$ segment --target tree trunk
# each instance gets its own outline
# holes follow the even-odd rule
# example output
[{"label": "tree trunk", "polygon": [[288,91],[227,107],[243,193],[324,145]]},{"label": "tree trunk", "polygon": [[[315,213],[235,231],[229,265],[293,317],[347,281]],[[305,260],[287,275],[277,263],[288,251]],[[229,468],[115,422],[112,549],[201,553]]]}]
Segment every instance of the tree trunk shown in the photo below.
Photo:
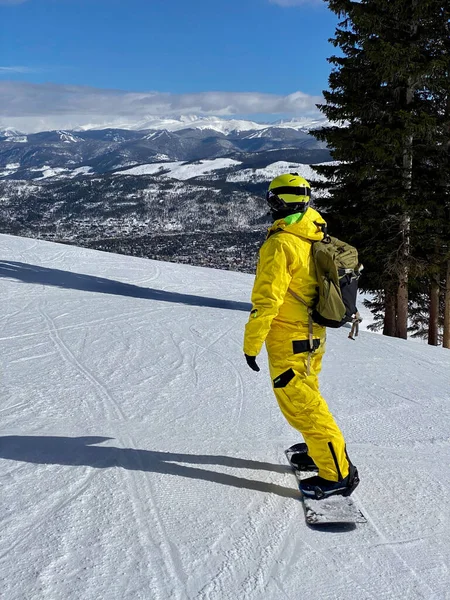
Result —
[{"label": "tree trunk", "polygon": [[445,300],[444,321],[443,344],[443,348],[450,348],[450,258],[447,262],[446,284],[445,295]]},{"label": "tree trunk", "polygon": [[410,239],[410,219],[408,215],[405,215],[402,220],[401,230],[402,242],[400,253],[398,272],[399,278],[399,283],[397,293],[396,319],[395,336],[400,338],[407,339],[408,317],[408,287],[409,269]]},{"label": "tree trunk", "polygon": [[[408,288],[410,253],[410,239],[411,221],[407,207],[409,203],[412,185],[413,169],[413,135],[407,135],[404,140],[403,153],[403,192],[406,208],[400,222],[400,246],[398,256],[398,271],[399,285],[397,293],[396,337],[407,339],[408,329]],[[412,81],[410,76],[406,89],[404,91],[404,98],[405,107],[406,111],[413,101],[414,97],[414,89]],[[414,23],[413,29],[417,27]]]},{"label": "tree trunk", "polygon": [[[445,284],[444,307],[443,343],[444,348],[450,349],[450,257],[447,260],[447,266]],[[444,177],[446,177],[447,190],[449,185],[448,180],[448,175],[450,171],[450,142],[449,133],[450,129],[449,125],[450,115],[450,92],[449,90],[447,97],[445,117],[447,137],[446,152],[446,160],[444,173]],[[448,33],[450,34],[449,15],[448,9],[447,8],[444,14],[446,20]],[[449,49],[448,42],[450,36],[447,36],[447,49]],[[447,72],[447,77],[450,75]]]},{"label": "tree trunk", "polygon": [[439,326],[439,315],[440,293],[440,287],[438,278],[434,276],[431,282],[430,289],[430,311],[429,316],[428,339],[428,345],[438,346]]},{"label": "tree trunk", "polygon": [[385,313],[384,320],[383,335],[394,337],[396,333],[396,294],[391,285],[385,289]]}]

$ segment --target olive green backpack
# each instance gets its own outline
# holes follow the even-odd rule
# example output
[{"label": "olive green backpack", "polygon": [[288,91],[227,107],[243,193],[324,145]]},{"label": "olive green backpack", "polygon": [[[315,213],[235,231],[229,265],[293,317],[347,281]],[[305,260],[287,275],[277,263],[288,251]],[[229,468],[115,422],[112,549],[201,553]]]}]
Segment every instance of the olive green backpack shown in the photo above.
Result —
[{"label": "olive green backpack", "polygon": [[356,248],[345,242],[330,236],[325,236],[323,241],[312,243],[312,253],[319,285],[318,300],[312,311],[312,318],[317,323],[324,326],[336,328],[353,321],[358,311],[356,305],[358,285],[358,281],[362,267],[359,262]]},{"label": "olive green backpack", "polygon": [[[358,335],[358,325],[361,320],[356,305],[358,286],[358,280],[363,267],[358,260],[358,253],[355,247],[334,237],[325,234],[323,241],[312,242],[312,255],[316,270],[316,274],[318,281],[318,292],[316,301],[313,307],[308,307],[312,321],[327,327],[338,328],[347,323],[352,323],[352,329],[349,338],[354,339],[354,335]],[[306,304],[299,296],[289,289],[289,291],[293,296],[304,304]]]}]

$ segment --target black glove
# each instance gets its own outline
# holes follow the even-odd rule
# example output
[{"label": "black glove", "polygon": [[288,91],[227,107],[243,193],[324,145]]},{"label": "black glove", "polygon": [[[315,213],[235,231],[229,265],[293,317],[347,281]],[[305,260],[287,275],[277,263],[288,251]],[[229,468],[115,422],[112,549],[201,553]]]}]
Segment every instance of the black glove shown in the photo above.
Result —
[{"label": "black glove", "polygon": [[257,365],[256,360],[256,356],[250,356],[246,354],[245,355],[245,356],[248,366],[253,370],[257,372],[259,372],[260,371],[260,367]]}]

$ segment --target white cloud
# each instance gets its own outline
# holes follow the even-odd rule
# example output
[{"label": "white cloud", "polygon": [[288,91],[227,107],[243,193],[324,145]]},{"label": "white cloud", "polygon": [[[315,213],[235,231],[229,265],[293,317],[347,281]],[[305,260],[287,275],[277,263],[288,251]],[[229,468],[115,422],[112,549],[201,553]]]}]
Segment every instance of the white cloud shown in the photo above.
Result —
[{"label": "white cloud", "polygon": [[3,66],[0,66],[0,75],[4,74],[19,73],[33,73],[38,72],[38,69],[36,69],[24,66],[11,66],[7,67]]},{"label": "white cloud", "polygon": [[299,91],[285,96],[280,95],[248,92],[206,92],[191,94],[175,94],[156,92],[141,93],[79,86],[48,84],[37,84],[26,82],[0,81],[1,126],[13,126],[27,132],[57,128],[72,128],[93,123],[99,124],[115,122],[124,124],[153,116],[176,117],[184,115],[213,116],[277,115],[297,117],[318,115],[315,104],[322,101],[321,97],[308,95]]},{"label": "white cloud", "polygon": [[269,0],[271,4],[276,4],[280,6],[285,7],[298,6],[308,4],[312,4],[316,5],[323,4],[323,0]]}]

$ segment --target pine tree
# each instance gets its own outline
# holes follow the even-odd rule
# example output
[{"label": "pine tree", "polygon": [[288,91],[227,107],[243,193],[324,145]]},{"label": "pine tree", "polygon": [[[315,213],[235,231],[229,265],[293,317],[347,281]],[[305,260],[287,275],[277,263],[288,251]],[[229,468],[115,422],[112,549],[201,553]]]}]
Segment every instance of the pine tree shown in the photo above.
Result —
[{"label": "pine tree", "polygon": [[330,146],[336,165],[316,168],[331,180],[329,187],[330,195],[321,206],[336,216],[342,233],[361,248],[368,275],[363,283],[366,289],[382,291],[385,305],[384,334],[407,338],[408,280],[415,266],[411,256],[411,238],[412,220],[417,212],[414,170],[418,140],[426,148],[426,141],[437,126],[436,114],[422,107],[441,56],[436,50],[442,42],[442,27],[433,29],[442,17],[442,4],[431,0],[362,0],[358,2],[347,0],[329,0],[329,8],[342,18],[332,42],[342,53],[329,59],[334,67],[329,80],[330,90],[324,92],[326,104],[319,107],[335,125],[320,130],[315,135]]},{"label": "pine tree", "polygon": [[444,304],[444,308],[443,337],[443,347],[450,349],[450,257],[447,261],[446,270]]},{"label": "pine tree", "polygon": [[427,135],[421,139],[416,140],[414,172],[415,181],[414,190],[418,209],[415,219],[413,237],[413,253],[422,267],[422,273],[419,272],[418,277],[428,289],[428,342],[436,346],[440,340],[440,328],[449,329],[450,323],[445,324],[443,294],[445,290],[448,264],[450,257],[450,165],[449,157],[450,143],[450,4],[435,3],[434,10],[430,11],[428,20],[429,40],[423,50],[424,55],[433,67],[425,79],[422,88],[417,96],[417,102],[422,112],[427,114],[434,122]]}]

